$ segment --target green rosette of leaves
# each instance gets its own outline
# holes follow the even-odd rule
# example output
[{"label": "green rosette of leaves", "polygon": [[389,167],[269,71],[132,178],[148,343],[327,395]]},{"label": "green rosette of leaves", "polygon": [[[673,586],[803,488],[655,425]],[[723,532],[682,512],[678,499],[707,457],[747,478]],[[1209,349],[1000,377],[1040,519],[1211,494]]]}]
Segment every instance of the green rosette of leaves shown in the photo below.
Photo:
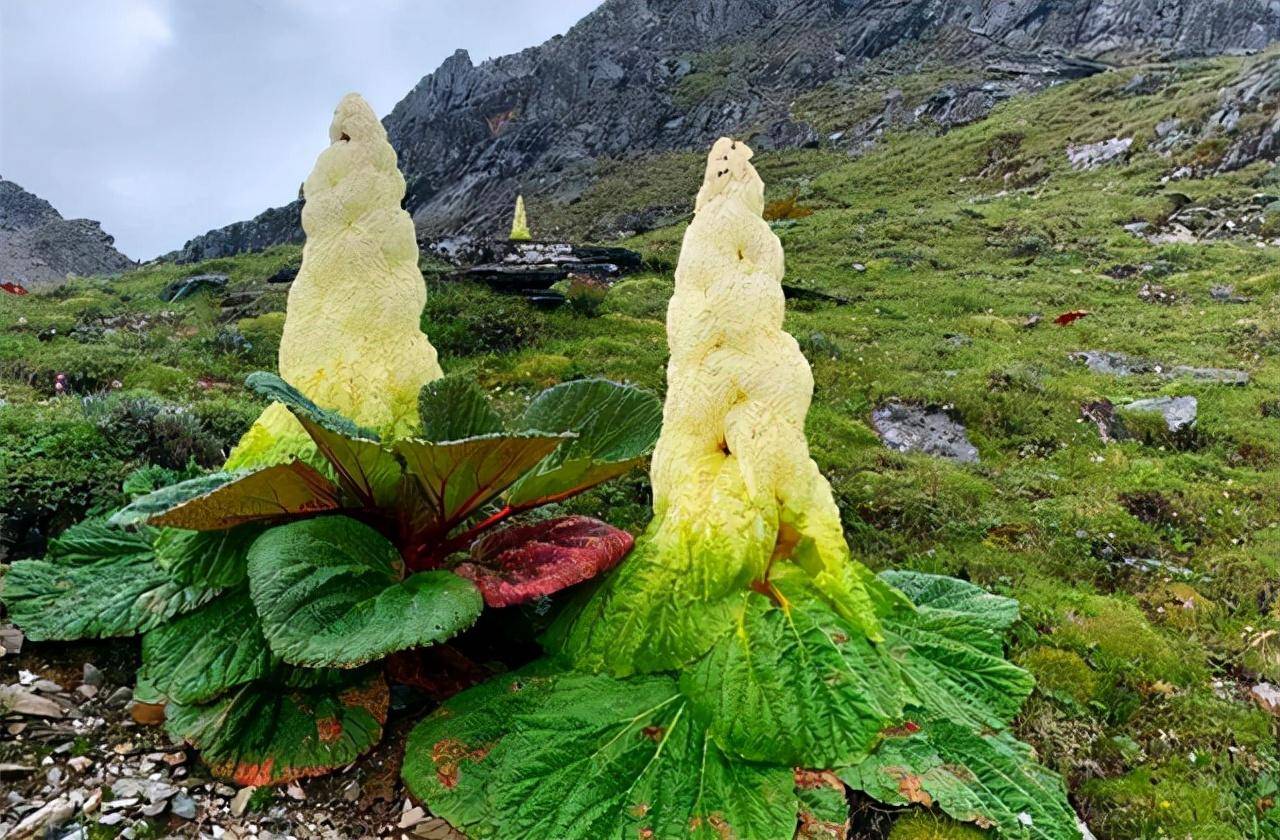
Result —
[{"label": "green rosette of leaves", "polygon": [[543,640],[551,656],[516,673],[457,695],[413,731],[406,750],[403,778],[430,809],[472,838],[792,838],[802,817],[841,825],[842,798],[821,793],[852,787],[887,803],[932,807],[1010,838],[1077,840],[1082,836],[1060,779],[1040,765],[1009,728],[1034,684],[1029,674],[1003,659],[1003,638],[1018,616],[1017,603],[960,580],[908,572],[873,573],[850,556],[830,489],[810,457],[803,431],[814,382],[795,341],[783,329],[783,249],[762,218],[763,187],[744,144],[722,138],[711,152],[694,219],[685,234],[667,326],[671,350],[663,429],[653,458],[654,519],[625,563],[566,605]]},{"label": "green rosette of leaves", "polygon": [[[498,415],[471,381],[440,377],[433,352],[415,328],[404,353],[395,331],[375,324],[383,342],[346,344],[323,329],[353,311],[342,299],[291,295],[285,334],[326,338],[318,361],[282,351],[282,368],[298,371],[317,361],[305,392],[272,373],[252,373],[246,385],[272,402],[225,470],[145,493],[108,519],[77,524],[51,543],[46,558],[13,563],[0,594],[11,617],[33,641],[143,635],[137,699],[165,705],[168,732],[195,746],[218,775],[249,785],[278,783],[343,767],[378,742],[387,716],[388,692],[382,661],[391,655],[439,645],[472,627],[485,607],[503,608],[550,595],[610,569],[633,547],[630,534],[588,517],[568,516],[511,526],[512,516],[570,497],[644,463],[659,433],[661,406],[652,394],[605,380],[575,381],[549,388],[510,423]],[[316,165],[324,200],[307,204],[316,225],[356,215],[387,235],[361,239],[416,256],[411,223],[399,206],[402,179],[359,175],[365,169],[394,170],[394,155],[368,105],[349,97],[338,107],[330,146]],[[309,240],[302,272],[328,278],[328,259],[345,264],[340,247],[312,248]],[[420,301],[416,293],[398,297],[397,307]],[[382,371],[376,376],[355,375],[357,369]]]}]

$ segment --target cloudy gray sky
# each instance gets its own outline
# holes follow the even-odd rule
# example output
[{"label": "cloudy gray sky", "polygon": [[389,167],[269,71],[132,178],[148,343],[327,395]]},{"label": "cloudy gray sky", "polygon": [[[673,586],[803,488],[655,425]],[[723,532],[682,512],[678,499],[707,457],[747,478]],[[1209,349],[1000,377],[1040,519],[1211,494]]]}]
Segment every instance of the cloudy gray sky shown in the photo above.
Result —
[{"label": "cloudy gray sky", "polygon": [[600,0],[0,0],[0,175],[49,200],[64,216],[99,219],[127,255],[144,260],[181,246],[189,237],[290,201],[325,144],[333,105],[348,91],[359,91],[381,115],[459,46],[469,50],[474,61],[514,52],[564,31],[598,4]]}]

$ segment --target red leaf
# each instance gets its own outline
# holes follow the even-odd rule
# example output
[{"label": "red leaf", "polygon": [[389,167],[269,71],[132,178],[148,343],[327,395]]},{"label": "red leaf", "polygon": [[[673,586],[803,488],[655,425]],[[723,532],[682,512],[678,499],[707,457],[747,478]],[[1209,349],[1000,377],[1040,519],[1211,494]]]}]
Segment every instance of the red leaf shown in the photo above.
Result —
[{"label": "red leaf", "polygon": [[1062,314],[1055,318],[1055,323],[1061,326],[1069,325],[1075,321],[1087,316],[1091,313],[1085,310],[1074,310]]},{"label": "red leaf", "polygon": [[17,295],[25,295],[29,293],[27,289],[17,283],[6,281],[4,282],[0,282],[0,289],[10,294]]},{"label": "red leaf", "polygon": [[471,548],[471,561],[459,565],[454,572],[474,582],[490,607],[507,607],[548,595],[591,578],[614,567],[632,548],[634,540],[630,534],[598,520],[583,516],[571,516],[527,525],[507,528],[476,542]]}]

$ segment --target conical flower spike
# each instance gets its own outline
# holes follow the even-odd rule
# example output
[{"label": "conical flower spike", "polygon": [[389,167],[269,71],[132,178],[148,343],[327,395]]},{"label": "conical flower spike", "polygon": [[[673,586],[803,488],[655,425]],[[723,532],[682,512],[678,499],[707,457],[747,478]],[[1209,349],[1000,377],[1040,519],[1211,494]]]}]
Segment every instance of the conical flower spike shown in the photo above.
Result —
[{"label": "conical flower spike", "polygon": [[[287,314],[279,352],[279,375],[320,406],[337,412],[388,437],[404,437],[419,429],[418,394],[424,384],[442,376],[435,350],[419,327],[427,290],[418,265],[418,250],[412,218],[401,208],[406,186],[383,126],[365,100],[351,93],[338,104],[330,130],[331,145],[320,155],[306,183],[302,223],[307,236],[302,266],[289,292]],[[231,469],[274,463],[313,451],[309,436],[281,404],[270,406],[235,448],[226,465]]]},{"label": "conical flower spike", "polygon": [[528,226],[524,201],[522,195],[517,196],[513,220],[512,227],[509,239],[513,241],[531,241],[532,235]]},{"label": "conical flower spike", "polygon": [[[673,668],[704,651],[714,637],[706,623],[733,617],[750,587],[769,590],[768,576],[775,563],[793,562],[804,568],[836,609],[873,639],[881,637],[878,616],[907,602],[851,558],[831,490],[810,456],[803,429],[813,390],[812,373],[794,338],[784,331],[783,249],[762,215],[764,186],[750,161],[753,152],[740,142],[721,138],[712,150],[692,221],[684,237],[667,323],[670,356],[663,430],[653,460],[654,520],[631,557],[592,602],[560,624],[564,649],[582,664],[622,671]],[[628,638],[631,627],[647,627],[647,638]]]}]

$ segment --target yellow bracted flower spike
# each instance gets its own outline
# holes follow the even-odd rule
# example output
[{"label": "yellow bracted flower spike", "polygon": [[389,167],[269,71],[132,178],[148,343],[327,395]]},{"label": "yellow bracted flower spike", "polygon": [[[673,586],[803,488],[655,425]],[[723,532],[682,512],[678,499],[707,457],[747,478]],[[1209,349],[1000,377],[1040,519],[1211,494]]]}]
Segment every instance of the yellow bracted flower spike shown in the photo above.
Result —
[{"label": "yellow bracted flower spike", "polygon": [[[324,409],[332,409],[386,437],[406,437],[419,429],[418,394],[423,385],[442,376],[436,352],[419,326],[427,292],[418,264],[418,250],[412,218],[401,208],[406,186],[384,128],[368,104],[358,94],[348,94],[338,105],[330,129],[331,144],[319,157],[304,186],[303,228],[307,236],[301,269],[289,292],[287,314],[279,351],[279,375]],[[309,457],[315,449],[305,431],[281,404],[271,405],[232,451],[226,469],[262,466],[297,457]]]}]

